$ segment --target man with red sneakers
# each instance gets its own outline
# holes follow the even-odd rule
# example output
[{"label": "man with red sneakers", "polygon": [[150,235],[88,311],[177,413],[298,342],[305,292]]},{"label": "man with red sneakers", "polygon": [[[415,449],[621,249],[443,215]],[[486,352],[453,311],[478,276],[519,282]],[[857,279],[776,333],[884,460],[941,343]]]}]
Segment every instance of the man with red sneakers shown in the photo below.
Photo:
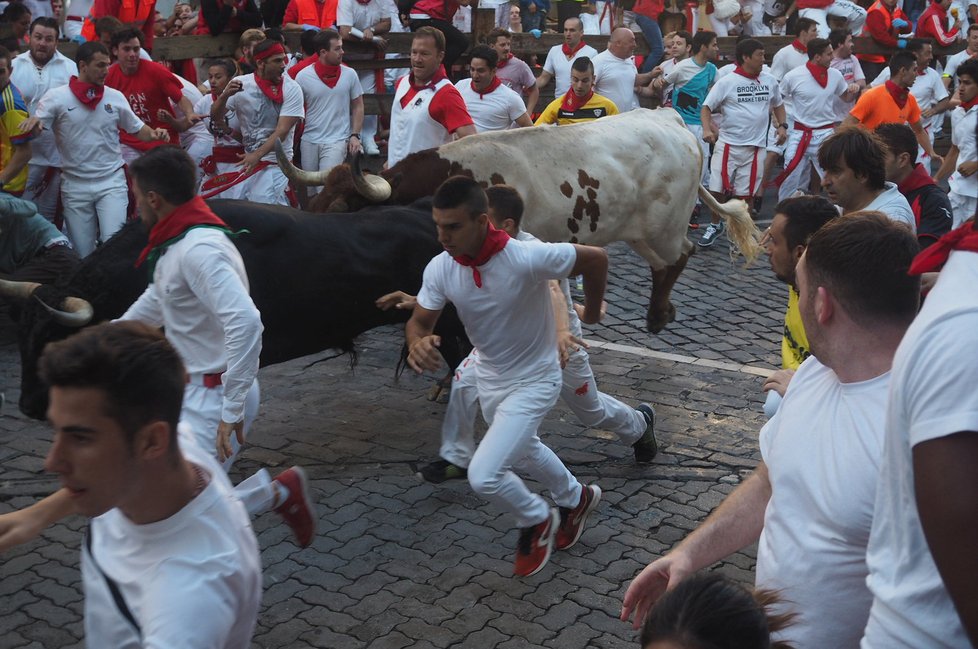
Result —
[{"label": "man with red sneakers", "polygon": [[[548,244],[515,240],[489,223],[486,194],[474,179],[457,176],[445,180],[433,197],[433,217],[444,252],[429,262],[413,314],[405,329],[409,365],[417,372],[438,370],[442,362],[438,350],[441,338],[432,332],[446,302],[453,302],[480,357],[476,370],[480,403],[489,426],[468,467],[468,480],[474,491],[514,516],[520,531],[514,574],[525,577],[542,570],[555,546],[559,549],[571,547],[581,535],[586,518],[600,500],[600,487],[582,485],[539,438],[538,427],[558,398],[562,381],[556,349],[556,331],[548,281],[579,274],[584,275],[583,323],[599,322],[607,273],[607,255],[602,249],[570,244]],[[557,505],[567,511],[563,519],[539,495],[532,493],[513,470],[526,471],[549,491]]]}]

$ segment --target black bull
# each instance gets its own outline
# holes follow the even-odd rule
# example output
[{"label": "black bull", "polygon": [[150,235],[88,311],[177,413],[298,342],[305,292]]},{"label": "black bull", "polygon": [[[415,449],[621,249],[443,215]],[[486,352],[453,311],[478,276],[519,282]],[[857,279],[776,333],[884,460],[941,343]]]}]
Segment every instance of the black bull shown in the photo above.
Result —
[{"label": "black bull", "polygon": [[[261,313],[264,328],[261,365],[270,365],[328,349],[353,350],[355,337],[372,328],[408,320],[409,312],[396,310],[382,311],[373,304],[377,297],[398,289],[417,294],[427,262],[442,250],[437,240],[429,205],[376,207],[352,214],[311,214],[288,208],[229,200],[208,201],[213,210],[234,230],[246,229],[250,232],[233,239],[244,260],[253,300]],[[132,222],[85,260],[62,286],[40,286],[33,295],[56,308],[68,294],[83,298],[93,304],[93,323],[119,317],[147,287],[147,269],[133,266],[148,237],[144,226]],[[37,362],[45,344],[69,336],[74,330],[57,323],[36,300],[29,300],[20,313],[19,338],[22,366],[20,409],[27,417],[44,418],[47,406],[47,390],[38,377]],[[438,325],[443,338],[442,351],[452,368],[466,352],[463,328],[452,310],[448,309]]]}]

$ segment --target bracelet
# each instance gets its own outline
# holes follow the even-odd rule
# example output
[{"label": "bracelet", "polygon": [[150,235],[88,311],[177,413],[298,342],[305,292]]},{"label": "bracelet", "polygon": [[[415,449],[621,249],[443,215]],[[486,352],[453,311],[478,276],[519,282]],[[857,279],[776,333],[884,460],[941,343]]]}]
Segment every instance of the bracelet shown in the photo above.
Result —
[{"label": "bracelet", "polygon": [[783,128],[787,130],[789,127],[790,126],[786,123],[782,123],[778,125],[778,128]]},{"label": "bracelet", "polygon": [[348,137],[348,139],[352,137],[356,137],[358,140],[362,140],[362,139],[359,133],[351,133]]}]

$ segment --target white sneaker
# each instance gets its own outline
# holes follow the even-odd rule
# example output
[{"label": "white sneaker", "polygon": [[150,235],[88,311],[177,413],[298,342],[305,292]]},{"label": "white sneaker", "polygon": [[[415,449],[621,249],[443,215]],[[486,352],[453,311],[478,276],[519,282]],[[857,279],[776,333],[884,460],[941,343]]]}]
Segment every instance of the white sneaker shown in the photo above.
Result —
[{"label": "white sneaker", "polygon": [[380,154],[379,148],[375,141],[374,142],[372,139],[362,143],[365,155],[376,156]]}]

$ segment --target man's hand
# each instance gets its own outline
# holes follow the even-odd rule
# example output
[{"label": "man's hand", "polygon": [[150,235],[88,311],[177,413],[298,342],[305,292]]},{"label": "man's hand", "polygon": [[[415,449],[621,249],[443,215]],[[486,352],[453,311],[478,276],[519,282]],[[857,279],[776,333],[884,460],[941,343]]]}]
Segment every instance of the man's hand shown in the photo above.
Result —
[{"label": "man's hand", "polygon": [[216,446],[217,458],[219,462],[223,462],[233,454],[233,449],[230,440],[230,436],[233,430],[239,446],[244,444],[243,420],[236,423],[230,423],[223,421],[219,424],[217,432],[217,441]]},{"label": "man's hand", "polygon": [[957,167],[957,171],[963,176],[968,177],[974,175],[978,169],[978,161],[969,161],[961,164]]},{"label": "man's hand", "polygon": [[242,167],[242,171],[245,173],[249,173],[258,165],[262,158],[258,155],[258,151],[252,151],[254,152],[243,154],[238,154],[240,162],[239,163]]},{"label": "man's hand", "polygon": [[702,139],[705,142],[712,145],[716,144],[718,137],[718,133],[712,128],[708,129],[704,129]]},{"label": "man's hand", "polygon": [[932,290],[939,276],[939,272],[927,272],[921,274],[920,281],[920,285],[921,295],[926,295],[931,290]]},{"label": "man's hand", "polygon": [[420,375],[425,371],[436,371],[440,369],[441,365],[441,356],[438,349],[440,347],[441,337],[437,335],[428,335],[417,340],[410,346],[408,357],[408,365]]},{"label": "man's hand", "polygon": [[40,120],[36,116],[32,116],[20,123],[19,130],[23,133],[34,131],[36,129],[37,133],[41,131]]},{"label": "man's hand", "polygon": [[222,94],[222,96],[226,97],[230,97],[236,94],[242,90],[242,82],[238,79],[232,79],[228,84]]},{"label": "man's hand", "polygon": [[164,141],[169,142],[170,138],[169,133],[165,128],[157,128],[155,129],[151,129],[150,134],[150,141]]},{"label": "man's hand", "polygon": [[350,136],[347,141],[347,149],[349,155],[353,155],[356,153],[363,153],[363,148],[362,143],[359,137],[355,136]]},{"label": "man's hand", "polygon": [[402,291],[396,291],[380,297],[375,301],[375,305],[380,309],[386,311],[392,308],[403,310],[413,310],[417,302],[416,296],[413,296]]},{"label": "man's hand", "polygon": [[558,352],[561,370],[565,368],[571,354],[582,348],[586,349],[589,347],[585,341],[572,335],[569,331],[560,331],[557,335]]},{"label": "man's hand", "polygon": [[785,143],[787,139],[787,129],[781,126],[779,126],[776,131],[777,136],[776,139],[776,144],[780,145]]},{"label": "man's hand", "polygon": [[763,391],[768,391],[773,390],[783,397],[790,381],[795,373],[795,369],[782,369],[775,372],[769,377],[765,381],[762,387]]},{"label": "man's hand", "polygon": [[934,153],[934,154],[930,156],[933,163],[936,163],[939,168],[942,164],[943,166],[944,159],[943,157]]},{"label": "man's hand", "polygon": [[651,608],[662,595],[694,572],[685,556],[679,552],[672,552],[648,565],[630,584],[624,597],[620,618],[623,622],[632,618],[633,629],[640,628]]}]

